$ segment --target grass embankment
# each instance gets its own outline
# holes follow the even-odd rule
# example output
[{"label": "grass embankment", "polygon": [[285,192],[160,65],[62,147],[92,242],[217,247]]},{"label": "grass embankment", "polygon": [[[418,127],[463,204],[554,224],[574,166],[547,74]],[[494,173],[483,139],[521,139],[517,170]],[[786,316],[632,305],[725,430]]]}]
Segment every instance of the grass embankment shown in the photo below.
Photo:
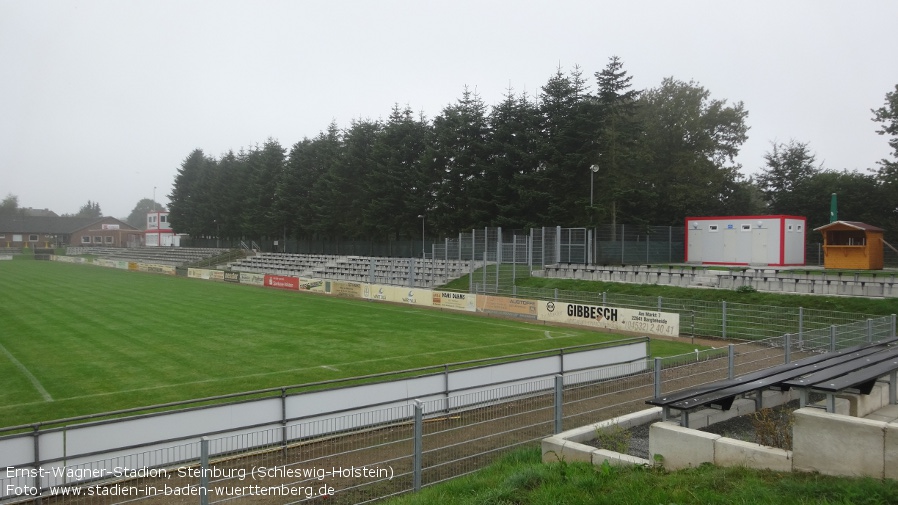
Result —
[{"label": "grass embankment", "polygon": [[[761,292],[739,292],[735,290],[719,289],[689,288],[651,284],[637,284],[550,278],[530,277],[524,267],[518,266],[517,271],[512,278],[510,267],[504,265],[500,272],[500,286],[510,286],[515,285],[523,287],[599,293],[604,292],[629,295],[712,301],[786,307],[802,307],[810,309],[829,310],[867,314],[886,315],[898,313],[898,298],[881,299],[871,298],[784,294]],[[467,291],[469,286],[468,275],[450,282],[445,288]],[[482,275],[479,271],[474,273],[474,282],[481,282]],[[495,279],[495,272],[489,271],[490,279]]]},{"label": "grass embankment", "polygon": [[660,468],[596,466],[586,463],[557,462],[542,464],[538,446],[518,450],[503,456],[494,464],[471,475],[459,478],[388,501],[388,505],[420,505],[438,503],[445,505],[501,504],[530,505],[547,505],[612,504],[649,505],[684,503],[765,505],[824,504],[880,505],[898,503],[898,482],[887,479],[829,477],[807,473],[787,474],[738,468],[723,468],[706,465],[692,469],[668,472]]}]

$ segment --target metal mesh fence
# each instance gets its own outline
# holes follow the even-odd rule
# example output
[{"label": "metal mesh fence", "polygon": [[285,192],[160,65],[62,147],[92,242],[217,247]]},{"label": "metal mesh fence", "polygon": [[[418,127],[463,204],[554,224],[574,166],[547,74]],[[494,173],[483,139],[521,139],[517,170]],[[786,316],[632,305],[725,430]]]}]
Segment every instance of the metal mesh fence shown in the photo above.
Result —
[{"label": "metal mesh fence", "polygon": [[[645,402],[660,392],[672,392],[759,370],[818,353],[895,335],[892,318],[875,318],[809,330],[800,337],[790,334],[654,360],[654,368],[641,360],[622,367],[613,374],[604,369],[576,371],[552,378],[524,381],[390,408],[360,407],[353,413],[215,437],[149,451],[107,457],[91,461],[41,461],[37,466],[14,469],[22,473],[0,479],[0,485],[32,490],[0,499],[0,503],[37,503],[91,505],[138,502],[159,504],[248,503],[274,504],[316,502],[323,499],[336,504],[367,503],[430,486],[480,469],[508,450],[537,441],[562,430],[588,425],[646,408]],[[52,472],[45,476],[32,471],[38,467]]]},{"label": "metal mesh fence", "polygon": [[474,287],[477,293],[492,294],[539,300],[587,304],[645,310],[655,310],[679,314],[680,336],[694,336],[718,338],[733,340],[760,340],[790,333],[803,334],[807,332],[874,318],[880,320],[881,316],[797,307],[783,307],[647,296],[602,292],[591,292],[515,286],[497,289],[478,283]]}]

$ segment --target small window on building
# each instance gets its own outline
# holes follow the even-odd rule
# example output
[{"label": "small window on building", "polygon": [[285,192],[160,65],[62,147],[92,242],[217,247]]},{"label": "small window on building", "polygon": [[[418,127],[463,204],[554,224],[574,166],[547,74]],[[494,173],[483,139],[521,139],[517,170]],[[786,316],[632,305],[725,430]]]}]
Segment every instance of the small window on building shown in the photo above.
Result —
[{"label": "small window on building", "polygon": [[791,225],[788,225],[787,230],[788,232],[792,232],[793,230],[793,225],[789,224]]},{"label": "small window on building", "polygon": [[90,244],[91,242],[91,237],[89,236],[82,236],[81,238],[81,242],[84,244]]},{"label": "small window on building", "polygon": [[163,223],[167,222],[167,215],[161,215],[160,218],[160,222],[164,222]]},{"label": "small window on building", "polygon": [[709,228],[709,232],[717,232],[719,228],[719,226],[717,225],[709,225],[708,230]]},{"label": "small window on building", "polygon": [[39,236],[36,234],[30,234],[28,240],[31,242],[36,242],[39,240]]},{"label": "small window on building", "polygon": [[751,225],[749,224],[741,224],[741,231],[750,231],[751,229]]},{"label": "small window on building", "polygon": [[100,236],[94,236],[93,238],[94,243],[102,244],[102,237]]},{"label": "small window on building", "polygon": [[802,225],[798,224],[800,225],[796,225],[796,231],[798,232],[802,232]]},{"label": "small window on building", "polygon": [[113,237],[111,236],[106,236],[105,238],[105,242],[108,244],[112,244],[113,242]]}]

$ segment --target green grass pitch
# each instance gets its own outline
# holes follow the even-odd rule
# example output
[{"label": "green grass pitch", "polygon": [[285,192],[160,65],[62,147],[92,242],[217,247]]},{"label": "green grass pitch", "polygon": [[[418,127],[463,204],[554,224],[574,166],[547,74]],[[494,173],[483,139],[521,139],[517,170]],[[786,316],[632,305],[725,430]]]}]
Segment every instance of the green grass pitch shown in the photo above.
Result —
[{"label": "green grass pitch", "polygon": [[[625,336],[477,316],[465,313],[336,298],[329,296],[53,262],[14,260],[0,263],[0,426],[9,426],[232,393],[334,379],[618,339]],[[654,356],[690,352],[694,347],[684,343],[653,341],[651,349]]]}]

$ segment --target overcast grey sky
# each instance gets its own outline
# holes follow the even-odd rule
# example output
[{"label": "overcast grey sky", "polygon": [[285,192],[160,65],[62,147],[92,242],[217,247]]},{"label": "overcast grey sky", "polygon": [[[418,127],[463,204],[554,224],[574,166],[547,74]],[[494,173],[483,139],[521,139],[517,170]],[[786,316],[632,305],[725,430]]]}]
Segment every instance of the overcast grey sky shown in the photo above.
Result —
[{"label": "overcast grey sky", "polygon": [[314,137],[332,121],[346,128],[354,118],[385,119],[396,102],[432,117],[460,97],[465,85],[477,90],[487,105],[497,105],[508,88],[535,95],[560,65],[566,73],[578,64],[590,83],[612,55],[620,56],[637,90],[659,86],[664,77],[697,82],[711,92],[712,98],[743,102],[748,112],[749,138],[738,159],[746,175],[759,171],[771,142],[806,141],[826,168],[867,170],[889,154],[886,138],[878,135],[869,109],[881,107],[898,80],[894,48],[898,4],[895,0],[835,1],[680,1],[376,0],[283,1],[189,0],[70,1],[0,0],[0,198],[17,194],[21,207],[48,208],[60,214],[75,212],[89,200],[99,203],[105,214],[125,218],[140,199],[153,197],[165,205],[180,163],[196,147],[213,156],[275,138],[286,148],[305,137]]}]

